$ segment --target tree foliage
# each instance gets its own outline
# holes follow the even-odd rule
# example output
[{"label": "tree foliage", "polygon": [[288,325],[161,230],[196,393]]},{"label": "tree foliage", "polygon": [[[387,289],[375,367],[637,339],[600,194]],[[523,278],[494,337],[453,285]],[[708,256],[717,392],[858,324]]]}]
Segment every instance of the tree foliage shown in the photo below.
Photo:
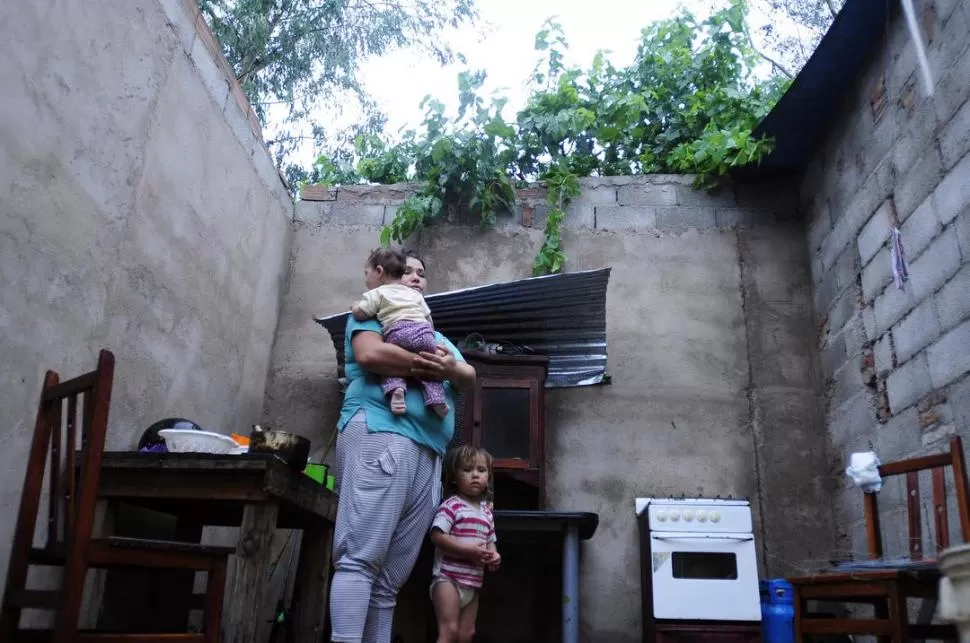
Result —
[{"label": "tree foliage", "polygon": [[601,52],[586,70],[564,65],[567,42],[558,25],[551,20],[537,35],[535,45],[542,58],[531,80],[532,92],[527,104],[511,122],[502,117],[505,100],[494,97],[488,102],[479,93],[485,74],[465,71],[460,76],[458,118],[446,119],[442,103],[426,97],[424,122],[418,131],[408,131],[399,144],[387,145],[369,137],[358,137],[354,154],[321,156],[314,171],[327,184],[416,180],[424,186],[400,207],[392,222],[382,230],[381,242],[400,241],[452,211],[471,212],[485,228],[494,224],[497,213],[514,207],[514,184],[540,180],[548,187],[549,210],[544,239],[535,259],[534,274],[559,273],[566,259],[558,231],[568,202],[579,194],[579,177],[663,173],[696,173],[701,186],[711,186],[731,168],[757,162],[772,148],[773,141],[753,138],[752,131],[788,85],[777,78],[759,82],[751,73],[759,61],[745,27],[746,7],[744,0],[732,0],[728,6],[701,21],[688,11],[645,28],[633,63],[625,67],[614,67]]},{"label": "tree foliage", "polygon": [[791,78],[802,68],[844,4],[846,0],[752,0],[752,4],[770,18],[751,34],[758,52],[778,72]]},{"label": "tree foliage", "polygon": [[[272,104],[285,107],[286,119],[279,137],[269,142],[279,161],[298,139],[288,125],[306,122],[313,108],[335,95],[344,101],[348,95],[359,100],[368,117],[361,131],[379,131],[383,122],[359,81],[358,72],[361,61],[405,46],[418,48],[430,53],[443,63],[453,60],[455,55],[440,38],[443,29],[476,18],[472,0],[199,0],[202,14],[222,45],[226,57],[261,122],[266,126],[268,109]],[[322,130],[315,126],[314,137],[320,138]]]}]

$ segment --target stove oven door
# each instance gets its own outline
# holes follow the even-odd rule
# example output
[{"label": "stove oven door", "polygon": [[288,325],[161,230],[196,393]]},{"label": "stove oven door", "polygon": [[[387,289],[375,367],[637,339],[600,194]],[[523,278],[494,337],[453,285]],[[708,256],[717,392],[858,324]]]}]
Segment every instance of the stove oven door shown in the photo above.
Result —
[{"label": "stove oven door", "polygon": [[747,621],[760,621],[761,616],[755,544],[752,534],[715,533],[711,534],[668,532],[652,532],[651,541],[654,617],[658,619]]}]

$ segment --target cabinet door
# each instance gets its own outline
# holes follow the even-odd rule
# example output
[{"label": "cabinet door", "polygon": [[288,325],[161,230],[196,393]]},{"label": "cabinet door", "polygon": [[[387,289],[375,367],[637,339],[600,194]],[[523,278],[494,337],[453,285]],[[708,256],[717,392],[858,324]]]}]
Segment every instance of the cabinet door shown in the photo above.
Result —
[{"label": "cabinet door", "polygon": [[532,379],[513,379],[480,377],[477,383],[473,414],[473,427],[474,443],[486,449],[493,456],[495,468],[524,469],[537,466],[538,457],[538,409],[539,381]]}]

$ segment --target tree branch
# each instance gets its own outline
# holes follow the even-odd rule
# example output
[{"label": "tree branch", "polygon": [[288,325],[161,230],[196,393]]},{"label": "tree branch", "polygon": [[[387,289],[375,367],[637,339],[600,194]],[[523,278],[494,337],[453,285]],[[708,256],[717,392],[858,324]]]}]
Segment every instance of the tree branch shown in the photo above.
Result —
[{"label": "tree branch", "polygon": [[794,75],[776,60],[764,53],[756,46],[748,28],[746,21],[745,20],[742,24],[745,36],[746,36],[753,51],[779,71],[789,79],[793,79]]}]

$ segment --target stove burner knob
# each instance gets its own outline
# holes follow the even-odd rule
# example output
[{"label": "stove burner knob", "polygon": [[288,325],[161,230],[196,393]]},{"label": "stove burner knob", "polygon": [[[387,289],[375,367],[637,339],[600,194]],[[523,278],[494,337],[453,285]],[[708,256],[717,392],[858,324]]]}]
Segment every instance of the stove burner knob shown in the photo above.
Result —
[{"label": "stove burner knob", "polygon": [[680,513],[676,510],[672,510],[670,513],[670,520],[675,522],[679,520],[680,516]]},{"label": "stove burner knob", "polygon": [[689,521],[693,520],[694,514],[692,510],[685,510],[683,513],[683,517],[685,521]]},{"label": "stove burner knob", "polygon": [[703,510],[699,510],[696,515],[698,521],[701,522],[706,522],[708,516],[707,512]]},{"label": "stove burner knob", "polygon": [[656,513],[656,517],[658,521],[663,522],[667,520],[667,514],[666,510],[660,510]]},{"label": "stove burner knob", "polygon": [[715,511],[713,511],[710,515],[710,519],[712,523],[716,523],[719,522],[721,517],[719,512]]}]

